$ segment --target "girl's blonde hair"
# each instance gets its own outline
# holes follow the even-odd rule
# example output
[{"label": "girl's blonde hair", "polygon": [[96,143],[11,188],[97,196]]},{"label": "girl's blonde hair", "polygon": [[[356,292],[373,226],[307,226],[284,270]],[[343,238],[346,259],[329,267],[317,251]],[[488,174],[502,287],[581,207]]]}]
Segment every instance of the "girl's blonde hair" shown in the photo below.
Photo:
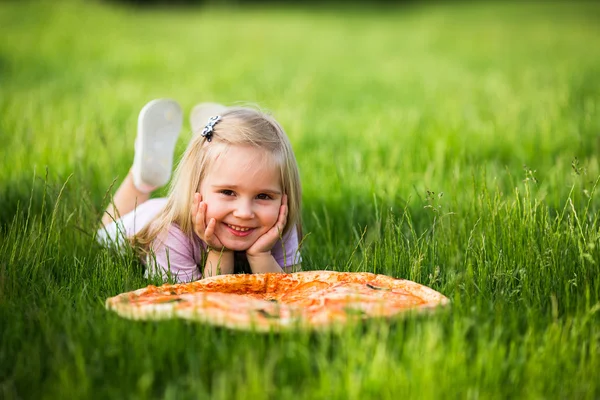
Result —
[{"label": "girl's blonde hair", "polygon": [[191,239],[194,233],[191,213],[194,194],[200,191],[200,186],[207,173],[219,155],[234,145],[250,145],[263,149],[270,153],[280,170],[283,192],[288,196],[288,216],[286,225],[281,235],[287,234],[292,227],[296,227],[300,241],[302,236],[300,211],[301,205],[301,184],[296,160],[289,140],[283,129],[274,118],[258,110],[242,107],[229,108],[221,114],[222,119],[215,125],[211,142],[196,131],[176,169],[172,180],[166,205],[153,222],[147,225],[130,240],[133,245],[146,254],[150,253],[152,243],[174,223]]}]

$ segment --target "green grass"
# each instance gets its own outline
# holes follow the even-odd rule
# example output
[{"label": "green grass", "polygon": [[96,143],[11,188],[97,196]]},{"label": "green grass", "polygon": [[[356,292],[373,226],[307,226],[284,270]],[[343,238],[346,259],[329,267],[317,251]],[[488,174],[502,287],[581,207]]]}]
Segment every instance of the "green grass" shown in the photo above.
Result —
[{"label": "green grass", "polygon": [[[325,398],[329,399],[402,398],[600,398],[600,234],[598,180],[600,173],[600,7],[590,3],[414,5],[407,8],[331,10],[210,8],[137,10],[107,4],[7,2],[0,4],[0,338],[0,398]],[[287,130],[299,159],[304,189],[304,268],[375,272],[410,279],[436,289],[452,299],[452,307],[436,314],[361,324],[336,333],[262,335],[176,321],[146,323],[126,321],[104,310],[105,298],[149,284],[132,254],[116,254],[95,244],[93,235],[112,185],[122,179],[131,162],[138,110],[154,97],[176,97],[187,111],[198,101],[253,101],[271,110]],[[177,150],[182,151],[190,134],[187,122]]]}]

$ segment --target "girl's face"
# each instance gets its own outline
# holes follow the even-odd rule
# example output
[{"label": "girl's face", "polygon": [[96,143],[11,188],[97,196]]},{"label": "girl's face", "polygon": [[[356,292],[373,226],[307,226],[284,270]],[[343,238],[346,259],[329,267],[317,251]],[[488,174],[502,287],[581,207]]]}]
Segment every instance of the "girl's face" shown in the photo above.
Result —
[{"label": "girl's face", "polygon": [[234,145],[216,159],[203,180],[200,189],[203,201],[207,204],[206,224],[214,217],[216,221],[215,234],[223,245],[230,250],[239,251],[247,250],[259,238],[275,225],[279,215],[283,192],[279,169],[269,153],[262,149],[251,146]]}]

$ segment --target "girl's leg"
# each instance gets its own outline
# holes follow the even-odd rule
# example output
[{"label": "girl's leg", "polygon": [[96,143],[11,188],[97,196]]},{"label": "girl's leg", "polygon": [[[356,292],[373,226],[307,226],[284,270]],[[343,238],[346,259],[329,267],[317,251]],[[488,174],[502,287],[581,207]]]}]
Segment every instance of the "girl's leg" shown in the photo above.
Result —
[{"label": "girl's leg", "polygon": [[148,200],[152,191],[166,184],[170,178],[173,160],[173,154],[178,135],[181,129],[183,117],[181,108],[175,101],[166,99],[158,99],[152,101],[144,106],[139,115],[138,122],[138,130],[135,145],[135,153],[133,166],[113,197],[102,218],[102,225],[106,226],[132,211],[139,205]]},{"label": "girl's leg", "polygon": [[128,174],[114,195],[112,201],[108,206],[102,218],[102,223],[104,227],[111,223],[120,219],[124,215],[134,210],[139,205],[150,199],[151,192],[146,192],[142,191],[135,186],[132,171],[130,170]]}]

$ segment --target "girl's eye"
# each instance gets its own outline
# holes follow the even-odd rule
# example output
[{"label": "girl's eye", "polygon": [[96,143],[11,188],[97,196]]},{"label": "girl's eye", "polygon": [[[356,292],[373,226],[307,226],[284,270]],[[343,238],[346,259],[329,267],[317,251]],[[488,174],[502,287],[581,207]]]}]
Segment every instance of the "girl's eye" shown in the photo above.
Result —
[{"label": "girl's eye", "polygon": [[267,194],[262,193],[258,195],[257,194],[257,198],[261,200],[269,200],[273,198]]},{"label": "girl's eye", "polygon": [[220,193],[226,196],[233,196],[234,194],[235,193],[231,190],[221,190]]}]

